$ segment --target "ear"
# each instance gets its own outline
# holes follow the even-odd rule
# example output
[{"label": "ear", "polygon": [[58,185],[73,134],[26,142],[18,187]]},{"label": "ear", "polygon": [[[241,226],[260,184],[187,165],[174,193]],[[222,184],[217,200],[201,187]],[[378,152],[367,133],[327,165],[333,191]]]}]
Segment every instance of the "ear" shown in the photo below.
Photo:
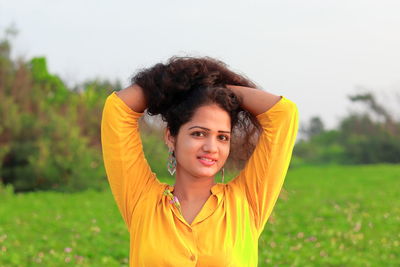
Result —
[{"label": "ear", "polygon": [[164,133],[164,140],[169,149],[175,150],[175,139],[171,134],[169,128],[165,128]]}]

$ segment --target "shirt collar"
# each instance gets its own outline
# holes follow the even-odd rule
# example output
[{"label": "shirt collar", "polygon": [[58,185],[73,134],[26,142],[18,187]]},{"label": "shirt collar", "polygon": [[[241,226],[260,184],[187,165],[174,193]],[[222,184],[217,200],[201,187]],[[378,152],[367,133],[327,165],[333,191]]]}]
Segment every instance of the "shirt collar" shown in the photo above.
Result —
[{"label": "shirt collar", "polygon": [[[218,204],[219,204],[222,198],[223,189],[227,185],[223,183],[216,183],[216,184],[212,186],[211,191],[212,195],[214,195],[216,196],[218,200]],[[173,185],[165,184],[162,191],[162,195],[159,202],[160,202],[164,199],[169,197],[168,194],[164,194],[164,192],[168,191],[172,193],[173,194],[174,187]]]}]

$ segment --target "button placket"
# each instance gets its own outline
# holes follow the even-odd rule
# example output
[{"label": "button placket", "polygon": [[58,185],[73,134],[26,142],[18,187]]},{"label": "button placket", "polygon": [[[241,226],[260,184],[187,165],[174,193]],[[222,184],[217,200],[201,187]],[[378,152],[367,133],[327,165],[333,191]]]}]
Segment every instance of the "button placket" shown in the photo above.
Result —
[{"label": "button placket", "polygon": [[165,189],[167,190],[164,190],[163,195],[165,195],[166,196],[172,210],[172,211],[179,220],[189,227],[191,226],[186,222],[186,221],[183,216],[181,209],[180,203],[179,202],[172,193],[169,189]]}]

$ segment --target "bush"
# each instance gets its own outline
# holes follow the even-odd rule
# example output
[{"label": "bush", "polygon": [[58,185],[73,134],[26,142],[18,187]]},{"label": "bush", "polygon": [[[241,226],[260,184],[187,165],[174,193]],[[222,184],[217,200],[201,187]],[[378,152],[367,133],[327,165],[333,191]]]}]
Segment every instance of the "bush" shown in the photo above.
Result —
[{"label": "bush", "polygon": [[[23,191],[42,190],[79,191],[90,187],[96,189],[100,189],[104,187],[106,180],[104,169],[102,162],[101,152],[93,148],[89,147],[87,138],[81,135],[80,130],[73,122],[68,119],[62,117],[56,113],[49,113],[46,120],[38,120],[33,117],[21,115],[16,121],[21,123],[21,129],[31,129],[31,134],[28,135],[21,131],[12,140],[9,153],[7,155],[7,159],[3,165],[2,172],[5,182],[13,184],[17,192]],[[36,125],[30,128],[29,125]]]},{"label": "bush", "polygon": [[110,93],[106,87],[110,83],[88,83],[88,91],[82,93],[78,91],[68,90],[60,78],[47,72],[46,58],[35,58],[27,62],[13,62],[8,53],[2,53],[1,47],[8,42],[0,40],[0,95],[0,177],[4,184],[11,185],[16,192],[43,190],[55,190],[67,192],[84,190],[90,188],[98,190],[105,188],[107,183],[100,146],[100,131],[101,111],[105,98]]}]

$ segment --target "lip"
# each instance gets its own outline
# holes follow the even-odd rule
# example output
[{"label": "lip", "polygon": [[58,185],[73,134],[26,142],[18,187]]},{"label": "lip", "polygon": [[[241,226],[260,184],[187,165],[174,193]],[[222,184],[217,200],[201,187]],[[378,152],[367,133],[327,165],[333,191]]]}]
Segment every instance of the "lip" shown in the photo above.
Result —
[{"label": "lip", "polygon": [[217,159],[212,157],[203,155],[204,156],[198,156],[198,158],[204,158],[209,159],[215,161],[217,161]]},{"label": "lip", "polygon": [[[216,164],[217,161],[218,160],[210,157],[204,156],[200,156],[196,158],[201,162],[199,163],[201,163],[206,166],[211,166],[215,164]],[[204,158],[212,160],[213,161],[208,161],[201,159]]]}]

